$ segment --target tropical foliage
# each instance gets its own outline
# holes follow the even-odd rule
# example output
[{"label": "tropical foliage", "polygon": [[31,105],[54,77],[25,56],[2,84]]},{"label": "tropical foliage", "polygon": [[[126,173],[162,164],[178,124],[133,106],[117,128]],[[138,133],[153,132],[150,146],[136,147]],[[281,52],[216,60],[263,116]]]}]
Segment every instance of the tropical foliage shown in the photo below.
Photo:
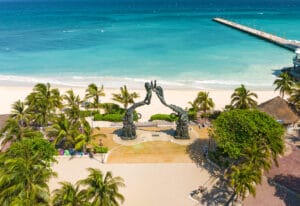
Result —
[{"label": "tropical foliage", "polygon": [[232,108],[239,109],[245,109],[256,108],[257,104],[257,102],[252,98],[257,98],[257,94],[249,91],[249,89],[248,91],[242,83],[241,87],[236,88],[231,96],[231,104]]},{"label": "tropical foliage", "polygon": [[89,174],[87,178],[82,180],[78,181],[78,184],[82,185],[87,189],[83,189],[83,192],[91,203],[92,206],[107,206],[111,205],[114,206],[118,206],[120,201],[122,204],[124,200],[123,194],[119,193],[119,187],[123,187],[125,186],[124,181],[121,177],[113,177],[112,173],[108,172],[104,175],[100,170],[92,168],[88,168]]},{"label": "tropical foliage", "polygon": [[177,120],[178,119],[177,115],[169,114],[155,114],[150,117],[150,121],[158,120],[162,120],[170,122],[173,122]]},{"label": "tropical foliage", "polygon": [[79,189],[79,185],[74,186],[74,185],[69,182],[60,182],[61,188],[57,189],[53,191],[53,197],[52,202],[53,206],[87,206],[91,205],[87,201],[84,193]]},{"label": "tropical foliage", "polygon": [[29,127],[27,127],[23,126],[23,122],[21,121],[16,120],[18,119],[9,118],[5,123],[3,128],[0,131],[0,137],[3,138],[2,144],[4,144],[8,142],[12,142],[19,141],[25,138],[29,138],[33,136],[43,137],[42,133]]},{"label": "tropical foliage", "polygon": [[77,123],[80,117],[80,105],[82,102],[79,95],[76,95],[73,90],[68,90],[64,96],[63,97],[66,103],[64,109],[64,111],[68,118],[71,122],[73,124]]},{"label": "tropical foliage", "polygon": [[45,84],[40,83],[36,85],[35,85],[33,89],[33,92],[28,95],[26,99],[26,104],[28,107],[28,113],[31,115],[32,119],[32,124],[34,124],[38,126],[48,126],[49,123],[55,114],[56,110],[60,108],[62,106],[60,93],[58,89],[51,89],[51,87],[49,83]]},{"label": "tropical foliage", "polygon": [[197,97],[192,102],[188,102],[188,105],[189,103],[191,107],[189,110],[189,115],[191,119],[195,119],[197,117],[197,113],[201,111],[203,112],[203,114],[202,116],[206,118],[208,115],[208,111],[214,108],[215,105],[212,99],[212,98],[209,97],[209,92],[204,92],[200,91],[197,95]]},{"label": "tropical foliage", "polygon": [[226,171],[226,174],[238,197],[245,197],[246,192],[249,192],[255,196],[255,189],[254,185],[260,183],[263,170],[264,171],[268,171],[273,160],[276,164],[278,155],[283,154],[284,144],[283,138],[284,134],[284,129],[278,122],[266,114],[256,110],[244,110],[236,109],[221,113],[221,114],[213,123],[213,128],[210,134],[216,142],[218,147],[229,157],[230,163]]},{"label": "tropical foliage", "polygon": [[274,82],[275,87],[276,85],[275,91],[278,90],[279,90],[281,97],[284,98],[284,95],[287,94],[291,94],[293,88],[295,83],[292,77],[286,72],[282,72]]},{"label": "tropical foliage", "polygon": [[93,100],[93,105],[95,109],[96,107],[99,111],[100,102],[100,98],[101,96],[105,96],[104,89],[103,85],[100,86],[102,87],[99,87],[95,84],[93,83],[87,86],[89,87],[87,88],[85,98],[88,99],[92,98]]},{"label": "tropical foliage", "polygon": [[[49,191],[48,183],[49,179],[55,175],[51,168],[51,164],[56,161],[53,156],[58,153],[54,146],[67,149],[74,148],[77,150],[86,151],[88,145],[94,146],[95,152],[104,153],[108,151],[107,147],[99,147],[91,141],[96,137],[105,137],[100,132],[100,128],[93,129],[84,117],[100,113],[96,110],[85,112],[80,110],[82,99],[71,90],[67,91],[62,97],[57,89],[52,89],[49,83],[35,85],[32,92],[27,97],[25,103],[19,100],[12,105],[12,111],[10,116],[4,125],[0,132],[3,144],[10,142],[10,146],[6,152],[0,154],[0,205],[6,206],[15,205],[22,205],[27,206],[38,205],[104,205],[119,205],[119,201],[123,203],[124,197],[118,192],[118,187],[125,186],[122,178],[112,176],[111,171],[104,175],[101,171],[94,169],[89,169],[90,173],[89,177],[81,181],[75,186],[66,182],[61,183],[62,188],[55,190],[52,204]],[[99,109],[99,97],[104,95],[103,90],[103,86],[99,89],[96,85],[90,84],[87,93],[86,98],[93,98],[95,104]],[[128,99],[124,100],[127,105],[137,97],[137,93],[129,94],[127,88],[123,91],[127,92],[132,100]],[[119,115],[123,115],[125,109],[108,106],[107,110],[117,110]],[[44,138],[44,133],[49,138],[50,142]]]},{"label": "tropical foliage", "polygon": [[134,103],[134,99],[138,98],[139,97],[138,93],[134,92],[132,93],[131,94],[128,90],[126,85],[124,85],[124,86],[120,88],[120,93],[116,94],[112,94],[113,96],[112,100],[113,100],[122,104],[123,104],[125,109],[127,109],[129,104],[133,104]]},{"label": "tropical foliage", "polygon": [[[15,205],[22,205],[26,206],[39,205],[49,205],[50,202],[49,189],[47,184],[50,178],[55,175],[50,166],[51,162],[53,162],[53,151],[55,151],[48,142],[40,138],[35,138],[33,139],[25,139],[11,145],[10,149],[5,153],[0,155],[0,205],[6,206]],[[46,147],[39,147],[42,145],[46,146],[48,153],[44,155],[43,150]],[[32,144],[34,141],[38,141],[38,144]]]}]

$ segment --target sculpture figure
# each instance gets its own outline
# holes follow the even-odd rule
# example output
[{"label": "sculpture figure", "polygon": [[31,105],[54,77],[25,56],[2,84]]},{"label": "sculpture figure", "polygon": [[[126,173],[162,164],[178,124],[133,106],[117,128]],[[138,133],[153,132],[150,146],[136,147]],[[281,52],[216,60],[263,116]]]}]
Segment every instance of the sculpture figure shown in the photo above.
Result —
[{"label": "sculpture figure", "polygon": [[178,118],[177,122],[176,123],[176,129],[175,138],[182,139],[189,139],[188,126],[189,121],[187,112],[181,108],[175,105],[171,104],[170,105],[165,102],[167,101],[165,101],[162,87],[156,85],[156,81],[153,82],[155,83],[151,82],[151,84],[152,90],[156,93],[162,104],[163,104],[173,110],[177,114]]},{"label": "sculpture figure", "polygon": [[145,88],[147,92],[145,99],[143,101],[135,103],[130,107],[126,110],[123,120],[122,137],[122,139],[130,140],[131,139],[135,139],[136,137],[136,127],[134,124],[134,112],[136,108],[147,104],[148,106],[151,102],[152,92],[152,87],[150,83],[146,82],[145,84]]}]

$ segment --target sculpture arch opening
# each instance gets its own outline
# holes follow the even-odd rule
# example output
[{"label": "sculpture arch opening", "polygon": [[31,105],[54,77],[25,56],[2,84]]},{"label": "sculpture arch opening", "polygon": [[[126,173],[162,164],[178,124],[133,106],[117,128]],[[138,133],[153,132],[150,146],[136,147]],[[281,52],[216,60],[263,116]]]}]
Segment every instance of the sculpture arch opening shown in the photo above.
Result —
[{"label": "sculpture arch opening", "polygon": [[178,119],[176,123],[176,129],[174,137],[177,139],[189,139],[189,133],[188,126],[189,122],[188,115],[186,111],[180,107],[172,104],[167,104],[166,100],[165,102],[164,94],[163,90],[161,86],[157,86],[156,81],[152,82],[147,82],[145,83],[146,95],[144,100],[133,104],[133,105],[126,110],[123,120],[123,124],[122,133],[121,135],[123,140],[131,140],[136,138],[136,126],[134,122],[133,114],[136,108],[146,105],[150,105],[151,104],[152,92],[154,92],[157,96],[162,104],[171,109],[178,117]]}]

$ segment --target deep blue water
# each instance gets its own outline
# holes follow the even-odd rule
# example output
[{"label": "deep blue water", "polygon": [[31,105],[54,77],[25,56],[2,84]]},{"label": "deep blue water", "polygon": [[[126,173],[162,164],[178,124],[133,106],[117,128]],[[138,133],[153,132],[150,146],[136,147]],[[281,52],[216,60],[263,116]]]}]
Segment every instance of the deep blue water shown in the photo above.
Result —
[{"label": "deep blue water", "polygon": [[256,89],[271,89],[274,77],[272,73],[282,67],[291,65],[293,53],[284,49],[211,21],[212,17],[221,17],[290,39],[300,39],[300,1],[286,0],[249,0],[177,1],[129,0],[73,1],[69,0],[59,1],[7,1],[0,0],[0,84],[27,84],[43,81],[64,85],[75,85],[82,86],[92,82],[101,83],[109,87],[118,87],[125,83],[138,86],[145,80],[157,79],[162,83],[169,86],[203,88],[233,88],[242,83]]}]

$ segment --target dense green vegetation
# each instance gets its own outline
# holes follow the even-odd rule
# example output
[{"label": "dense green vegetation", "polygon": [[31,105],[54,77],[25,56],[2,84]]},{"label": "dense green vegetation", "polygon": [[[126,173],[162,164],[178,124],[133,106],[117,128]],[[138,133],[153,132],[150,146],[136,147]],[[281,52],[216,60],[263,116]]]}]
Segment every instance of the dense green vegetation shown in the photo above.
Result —
[{"label": "dense green vegetation", "polygon": [[29,139],[23,139],[17,142],[13,143],[7,152],[1,154],[0,159],[0,205],[6,206],[15,205],[22,205],[26,206],[39,205],[49,205],[50,201],[49,188],[47,184],[50,178],[55,175],[51,168],[51,163],[55,161],[53,155],[57,153],[52,145],[47,141],[38,137],[33,137]]},{"label": "dense green vegetation", "polygon": [[[79,185],[75,187],[68,183],[62,183],[62,188],[57,190],[54,194],[53,202],[51,203],[49,188],[47,184],[50,178],[56,175],[51,168],[51,164],[55,162],[54,155],[58,155],[56,148],[75,149],[81,151],[88,151],[88,145],[95,147],[91,150],[97,153],[108,153],[108,148],[104,146],[99,146],[92,144],[92,140],[96,137],[103,137],[99,129],[93,130],[88,122],[84,117],[100,114],[99,110],[101,106],[99,97],[104,95],[103,86],[99,88],[93,84],[89,85],[87,90],[86,99],[93,98],[93,104],[89,105],[89,110],[83,110],[82,107],[83,100],[72,90],[67,91],[64,95],[60,95],[59,90],[51,88],[50,84],[37,84],[26,98],[25,103],[19,100],[12,105],[12,111],[10,116],[4,125],[0,132],[0,136],[3,140],[1,144],[12,143],[6,152],[0,154],[0,205],[6,206],[15,205],[22,205],[26,206],[41,205],[119,205],[118,201],[122,202],[124,198],[118,191],[118,187],[124,185],[123,180],[119,177],[113,177],[109,171],[104,177],[100,171],[95,169],[89,169],[91,175],[85,180],[81,180],[84,189],[81,190]],[[115,104],[105,105],[102,108],[106,111],[111,111],[120,116],[126,111]],[[89,185],[89,181],[97,182],[97,186],[93,185]],[[102,190],[92,194],[93,189]]]},{"label": "dense green vegetation", "polygon": [[79,114],[80,118],[87,117],[92,117],[97,114],[100,114],[99,111],[95,110],[80,110],[80,116]]},{"label": "dense green vegetation", "polygon": [[150,121],[158,120],[162,120],[166,121],[171,122],[177,121],[178,117],[174,114],[155,114],[150,117]]},{"label": "dense green vegetation", "polygon": [[103,146],[94,146],[94,153],[107,153],[108,152],[108,148]]},{"label": "dense green vegetation", "polygon": [[223,158],[227,156],[226,160],[229,167],[225,170],[226,176],[238,197],[244,198],[247,192],[249,192],[255,196],[255,184],[260,183],[263,171],[268,171],[270,168],[273,161],[276,162],[278,155],[283,154],[284,144],[283,138],[284,132],[283,127],[271,117],[264,113],[256,110],[243,110],[235,109],[222,113],[213,123],[213,128],[211,132],[211,136],[215,140]]}]

